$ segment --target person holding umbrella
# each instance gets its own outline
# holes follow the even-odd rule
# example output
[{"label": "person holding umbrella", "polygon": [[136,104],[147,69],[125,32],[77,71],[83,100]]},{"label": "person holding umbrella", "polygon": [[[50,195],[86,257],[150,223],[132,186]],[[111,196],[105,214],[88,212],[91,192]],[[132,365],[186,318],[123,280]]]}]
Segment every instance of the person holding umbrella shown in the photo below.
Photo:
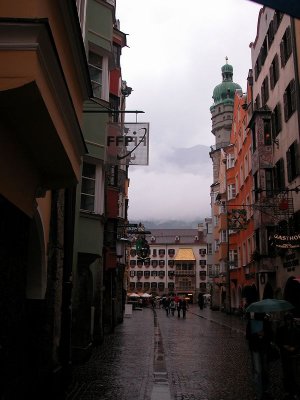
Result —
[{"label": "person holding umbrella", "polygon": [[254,313],[254,318],[249,318],[246,329],[246,338],[248,341],[249,348],[251,355],[253,378],[255,387],[256,397],[257,400],[269,399],[268,391],[269,385],[269,366],[267,352],[273,337],[271,325],[268,315],[264,313]]}]

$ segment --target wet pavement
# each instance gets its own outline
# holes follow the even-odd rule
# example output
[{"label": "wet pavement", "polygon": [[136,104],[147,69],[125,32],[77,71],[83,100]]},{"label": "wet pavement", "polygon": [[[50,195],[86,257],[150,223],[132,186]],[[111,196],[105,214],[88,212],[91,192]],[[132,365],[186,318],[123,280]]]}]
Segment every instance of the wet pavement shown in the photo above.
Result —
[{"label": "wet pavement", "polygon": [[[106,336],[102,345],[95,348],[89,361],[82,365],[73,366],[73,380],[66,394],[66,400],[199,400],[254,400],[250,356],[245,338],[245,329],[246,321],[240,318],[206,308],[201,311],[197,305],[191,305],[185,319],[174,316],[166,316],[166,310],[145,308],[141,311],[135,309],[131,317],[124,318],[124,322],[116,328],[114,333]],[[283,400],[280,361],[271,364],[271,392],[274,400]]]}]

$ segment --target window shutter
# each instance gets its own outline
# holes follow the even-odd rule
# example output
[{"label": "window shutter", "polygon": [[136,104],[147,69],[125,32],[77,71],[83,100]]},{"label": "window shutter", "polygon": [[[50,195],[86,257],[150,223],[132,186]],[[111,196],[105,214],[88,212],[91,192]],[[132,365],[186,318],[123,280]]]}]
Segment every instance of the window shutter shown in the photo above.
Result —
[{"label": "window shutter", "polygon": [[288,181],[291,182],[293,178],[292,176],[291,159],[291,152],[289,148],[287,152],[286,152],[287,168]]},{"label": "window shutter", "polygon": [[282,129],[282,120],[281,105],[279,102],[277,105],[277,128],[278,126],[277,135]]},{"label": "window shutter", "polygon": [[274,81],[275,79],[274,85],[275,85],[279,78],[279,73],[280,73],[279,69],[279,65],[278,56],[277,53],[274,59],[274,69],[275,77]]},{"label": "window shutter", "polygon": [[285,184],[284,167],[284,160],[282,159],[280,159],[280,165],[279,163],[280,173],[280,185],[279,189],[282,190],[286,189],[285,188]]},{"label": "window shutter", "polygon": [[273,73],[274,65],[274,61],[271,65],[269,70],[270,74],[270,86],[272,90],[274,87],[274,71]]},{"label": "window shutter", "polygon": [[296,95],[295,80],[293,79],[290,83],[290,87],[291,103],[291,113],[293,113],[296,109]]},{"label": "window shutter", "polygon": [[281,63],[281,67],[284,67],[286,63],[285,54],[285,50],[284,43],[283,39],[280,44],[280,51]]},{"label": "window shutter", "polygon": [[289,118],[288,107],[288,101],[287,92],[284,92],[283,98],[284,108],[284,117],[286,122],[287,122]]},{"label": "window shutter", "polygon": [[291,34],[291,30],[289,26],[286,30],[285,34],[286,36],[286,53],[287,59],[288,59],[292,52]]}]

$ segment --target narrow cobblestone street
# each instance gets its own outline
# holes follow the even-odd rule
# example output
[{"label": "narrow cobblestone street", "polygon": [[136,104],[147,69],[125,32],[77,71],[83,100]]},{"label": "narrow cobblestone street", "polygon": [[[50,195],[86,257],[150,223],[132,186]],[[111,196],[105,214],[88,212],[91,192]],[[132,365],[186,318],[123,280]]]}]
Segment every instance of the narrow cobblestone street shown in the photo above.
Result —
[{"label": "narrow cobblestone street", "polygon": [[[131,317],[124,319],[124,323],[118,326],[112,334],[106,336],[103,344],[94,349],[91,359],[83,365],[73,367],[73,380],[66,396],[66,400],[90,400],[94,399],[105,400],[203,400],[247,400],[254,399],[251,372],[250,358],[245,337],[245,321],[235,316],[229,316],[221,312],[208,309],[201,310],[194,304],[189,309],[185,319],[174,316],[166,316],[165,310],[145,308],[141,311],[134,311]],[[272,398],[279,400],[283,399],[280,375],[280,361],[271,365]]]}]

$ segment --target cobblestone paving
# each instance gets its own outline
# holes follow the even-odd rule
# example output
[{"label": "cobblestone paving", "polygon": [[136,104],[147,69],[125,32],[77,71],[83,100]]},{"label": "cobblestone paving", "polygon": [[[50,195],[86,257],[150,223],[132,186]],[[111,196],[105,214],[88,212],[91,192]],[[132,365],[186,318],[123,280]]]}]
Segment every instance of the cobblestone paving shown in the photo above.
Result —
[{"label": "cobblestone paving", "polygon": [[[92,357],[86,364],[73,367],[73,382],[66,396],[66,400],[150,400],[153,383],[153,370],[155,331],[154,322],[159,325],[170,389],[173,400],[249,400],[254,398],[251,371],[250,357],[244,335],[245,322],[236,317],[232,317],[222,313],[206,309],[200,311],[197,306],[191,306],[185,319],[167,316],[164,310],[156,310],[155,320],[152,310],[134,311],[132,317],[124,319],[124,323],[117,327],[114,333],[106,336],[103,344],[94,350]],[[282,393],[279,362],[272,364],[271,371],[272,392],[274,400],[282,400]]]},{"label": "cobblestone paving", "polygon": [[[166,317],[165,313],[158,311],[158,319],[163,339],[168,373],[170,378],[173,397],[176,400],[249,400],[254,398],[251,370],[251,363],[250,356],[245,338],[245,322],[234,316],[228,316],[222,313],[205,310],[201,311],[195,306],[191,306],[185,319],[174,317]],[[275,362],[271,369],[272,392],[274,399],[278,400],[282,399],[280,373],[280,364]]]},{"label": "cobblestone paving", "polygon": [[153,365],[153,352],[154,332],[153,313],[151,309],[141,311],[136,311],[131,318],[125,318],[123,323],[116,328],[115,332],[105,337],[104,343],[100,346],[94,349],[93,354],[89,361],[82,365],[73,366],[73,381],[66,395],[66,399],[83,400],[148,400],[150,397],[152,387]]}]

